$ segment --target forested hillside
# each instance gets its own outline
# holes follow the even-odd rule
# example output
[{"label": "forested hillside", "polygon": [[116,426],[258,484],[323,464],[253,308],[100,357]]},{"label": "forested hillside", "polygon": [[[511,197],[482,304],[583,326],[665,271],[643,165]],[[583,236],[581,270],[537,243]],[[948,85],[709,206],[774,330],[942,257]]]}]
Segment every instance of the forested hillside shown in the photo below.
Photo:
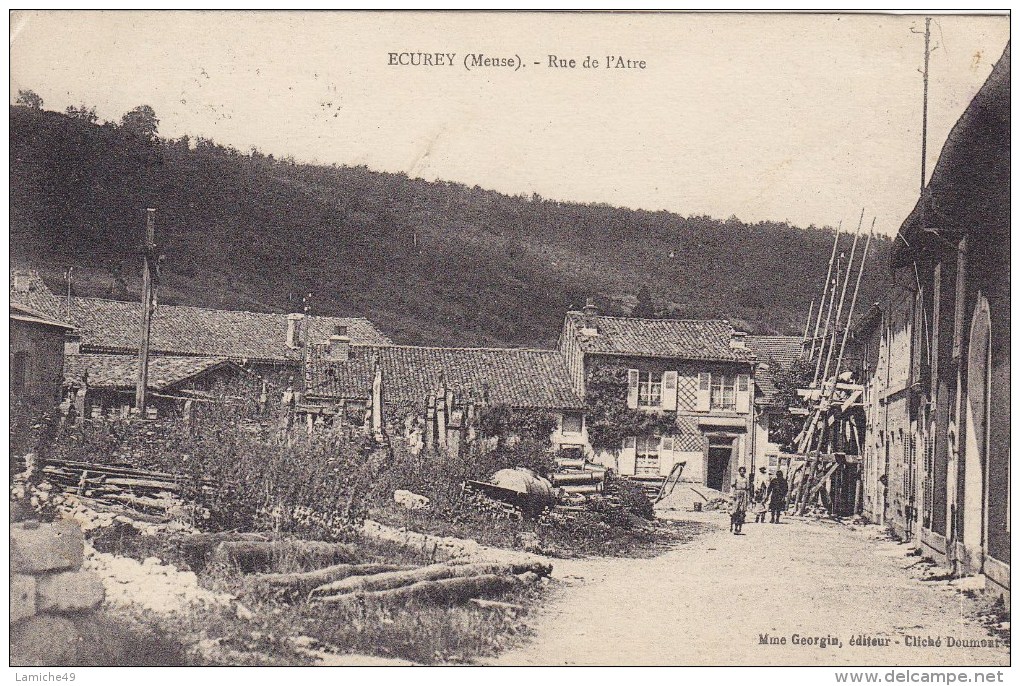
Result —
[{"label": "forested hillside", "polygon": [[[368,316],[398,343],[551,345],[555,342],[565,310],[592,295],[609,313],[629,313],[644,285],[658,314],[682,317],[720,317],[755,333],[801,333],[810,301],[818,295],[831,247],[832,230],[796,228],[784,223],[756,223],[552,201],[537,197],[510,196],[453,183],[431,182],[354,167],[300,165],[252,151],[245,154],[204,139],[154,140],[129,128],[25,107],[11,107],[11,246],[13,259],[32,262],[56,292],[62,293],[64,269],[74,265],[74,290],[81,295],[137,297],[144,207],[157,208],[157,244],[165,257],[160,295],[163,302],[276,311],[299,309],[308,293],[311,312]],[[889,240],[874,243],[860,301],[868,304],[885,284]]]}]

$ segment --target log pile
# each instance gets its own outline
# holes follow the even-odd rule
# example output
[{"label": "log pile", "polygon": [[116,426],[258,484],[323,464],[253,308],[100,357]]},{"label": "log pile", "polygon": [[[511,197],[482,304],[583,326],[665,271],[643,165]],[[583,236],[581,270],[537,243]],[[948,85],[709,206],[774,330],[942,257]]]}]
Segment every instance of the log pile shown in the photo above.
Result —
[{"label": "log pile", "polygon": [[605,487],[606,469],[602,466],[589,463],[583,457],[579,458],[557,458],[557,471],[550,475],[550,480],[554,486],[558,488],[562,494],[561,500],[569,504],[583,504],[588,496],[602,493]]},{"label": "log pile", "polygon": [[344,563],[307,572],[255,574],[248,581],[249,588],[263,593],[275,591],[283,597],[293,599],[306,597],[315,589],[351,577],[370,575],[415,569],[411,566],[380,563],[372,563],[354,564]]},{"label": "log pile", "polygon": [[475,598],[502,594],[514,587],[536,581],[551,574],[551,565],[542,562],[522,561],[515,563],[434,564],[415,569],[392,571],[343,578],[314,588],[308,595],[310,601],[329,604],[348,604],[370,599],[377,601],[402,603],[413,601],[431,604],[451,604]]},{"label": "log pile", "polygon": [[[55,459],[48,459],[41,463],[40,473],[42,480],[48,482],[61,491],[79,496],[104,505],[124,506],[149,515],[163,515],[174,506],[179,505],[185,488],[186,477],[169,473],[142,469],[120,464],[112,465]],[[205,482],[202,489],[211,488],[211,483]],[[25,458],[20,458],[21,466],[25,466]]]}]

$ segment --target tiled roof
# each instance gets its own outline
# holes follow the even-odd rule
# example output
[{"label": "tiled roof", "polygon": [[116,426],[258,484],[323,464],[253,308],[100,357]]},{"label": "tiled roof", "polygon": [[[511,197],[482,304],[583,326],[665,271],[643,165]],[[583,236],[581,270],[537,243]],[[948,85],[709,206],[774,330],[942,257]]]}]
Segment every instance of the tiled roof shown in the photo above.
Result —
[{"label": "tiled roof", "polygon": [[748,335],[746,339],[746,344],[756,355],[760,361],[773,362],[784,368],[789,368],[801,356],[803,348],[803,338],[796,336],[754,336]]},{"label": "tiled roof", "polygon": [[770,406],[776,401],[778,390],[775,384],[775,376],[779,371],[789,369],[797,359],[801,357],[803,341],[801,337],[789,336],[747,336],[746,341],[747,345],[758,356],[759,362],[755,374],[755,387],[760,395],[755,399],[759,405]]},{"label": "tiled roof", "polygon": [[423,406],[429,393],[434,394],[442,381],[461,398],[471,397],[520,408],[580,409],[584,403],[574,392],[563,358],[557,351],[524,349],[452,348],[401,346],[351,346],[347,362],[326,362],[318,346],[311,356],[311,381],[306,394],[311,397],[339,399],[365,399],[370,395],[373,378],[373,358],[377,356],[382,369],[385,402],[408,406]]},{"label": "tiled roof", "polygon": [[[138,373],[138,357],[133,355],[78,354],[65,356],[64,383],[82,383],[87,371],[89,388],[134,388]],[[154,391],[162,391],[193,377],[221,366],[230,366],[245,374],[240,367],[223,358],[192,356],[154,356],[149,359],[148,388]]]},{"label": "tiled roof", "polygon": [[[11,269],[10,294],[10,304],[18,306],[25,311],[39,316],[44,319],[56,320],[58,322],[66,322],[66,303],[58,299],[48,288],[34,269]],[[24,288],[15,289],[16,273],[19,281],[24,281]]]},{"label": "tiled roof", "polygon": [[754,355],[750,350],[730,347],[733,329],[728,322],[717,320],[681,320],[624,318],[599,316],[595,318],[598,334],[591,337],[580,333],[586,317],[580,312],[568,312],[567,317],[574,325],[576,338],[583,352],[590,354],[600,354],[674,358],[692,360],[740,362],[754,362]]},{"label": "tiled roof", "polygon": [[[237,360],[300,360],[301,350],[292,350],[286,345],[287,329],[287,315],[160,304],[154,313],[151,328],[150,350],[155,353],[228,357]],[[141,303],[75,297],[71,304],[71,320],[81,334],[83,351],[137,351],[141,316]],[[326,341],[338,326],[345,326],[353,343],[384,344],[390,341],[366,319],[317,316],[310,316],[312,341]]]},{"label": "tiled roof", "polygon": [[775,384],[774,375],[774,370],[770,369],[767,365],[762,365],[757,368],[755,375],[755,388],[757,395],[755,402],[760,405],[768,407],[773,405],[776,402],[779,391]]}]

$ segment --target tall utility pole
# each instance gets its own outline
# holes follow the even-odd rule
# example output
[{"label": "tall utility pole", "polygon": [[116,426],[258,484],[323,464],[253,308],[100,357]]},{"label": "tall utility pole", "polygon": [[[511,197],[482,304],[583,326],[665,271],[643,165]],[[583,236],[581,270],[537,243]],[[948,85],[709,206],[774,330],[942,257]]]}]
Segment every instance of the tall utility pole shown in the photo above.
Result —
[{"label": "tall utility pole", "polygon": [[[926,154],[927,132],[928,106],[929,63],[930,55],[930,17],[925,18],[925,46],[923,80],[922,138],[921,145],[921,173],[920,186],[921,198],[922,220],[926,219],[925,215],[926,209],[925,195],[926,179]],[[922,222],[922,229],[928,225]]]},{"label": "tall utility pole", "polygon": [[142,317],[139,350],[139,368],[136,388],[135,407],[137,414],[144,419],[146,415],[146,395],[148,375],[149,347],[152,315],[155,308],[155,302],[153,286],[153,275],[157,268],[155,252],[155,209],[149,208],[146,212],[146,236],[143,253]]}]

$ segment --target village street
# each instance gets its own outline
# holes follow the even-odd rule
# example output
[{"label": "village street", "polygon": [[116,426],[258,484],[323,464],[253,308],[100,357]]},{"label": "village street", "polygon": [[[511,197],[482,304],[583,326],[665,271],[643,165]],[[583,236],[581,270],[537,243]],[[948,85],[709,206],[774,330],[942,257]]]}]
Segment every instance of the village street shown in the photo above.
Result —
[{"label": "village street", "polygon": [[[526,645],[497,659],[499,664],[564,665],[903,665],[1008,665],[1008,647],[974,648],[947,647],[947,637],[961,640],[994,639],[974,618],[976,606],[956,583],[918,580],[921,558],[908,556],[909,546],[887,541],[877,526],[851,527],[830,522],[787,520],[780,525],[746,524],[740,537],[726,531],[727,517],[718,511],[670,516],[698,519],[715,527],[691,543],[651,559],[595,559],[556,561],[553,574],[563,584],[536,620],[537,635]],[[907,647],[908,637],[941,638],[941,647]],[[857,637],[891,641],[883,647],[849,645]],[[843,644],[824,647],[795,643],[817,637]],[[761,645],[763,635],[785,640],[785,645]]]}]

